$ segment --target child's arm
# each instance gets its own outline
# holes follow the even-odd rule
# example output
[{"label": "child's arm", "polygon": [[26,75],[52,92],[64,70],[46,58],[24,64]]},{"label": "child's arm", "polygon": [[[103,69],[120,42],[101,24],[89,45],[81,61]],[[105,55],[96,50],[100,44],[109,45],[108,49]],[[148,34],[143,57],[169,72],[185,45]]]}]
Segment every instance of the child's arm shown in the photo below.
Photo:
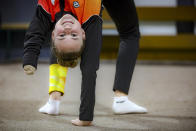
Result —
[{"label": "child's arm", "polygon": [[42,7],[38,5],[35,16],[34,16],[28,29],[25,36],[24,45],[23,63],[23,67],[26,74],[34,74],[32,73],[36,70],[37,66],[38,57],[40,53],[41,47],[44,43],[47,35],[49,33],[51,33],[52,27],[53,25],[51,21],[51,16],[47,13],[45,11]]}]

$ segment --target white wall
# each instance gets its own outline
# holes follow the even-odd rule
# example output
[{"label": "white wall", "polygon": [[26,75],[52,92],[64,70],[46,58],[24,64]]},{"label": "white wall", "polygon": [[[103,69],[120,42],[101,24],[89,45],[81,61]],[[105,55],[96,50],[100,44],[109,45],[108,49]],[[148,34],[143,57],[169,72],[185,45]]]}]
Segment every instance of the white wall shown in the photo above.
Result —
[{"label": "white wall", "polygon": [[[171,21],[169,22],[140,22],[140,31],[142,35],[176,35],[177,33],[176,24],[175,26],[175,21]],[[137,7],[146,6],[156,7],[157,6],[166,7],[164,6],[169,7],[173,7],[177,6],[177,0],[134,0]],[[195,29],[195,35],[196,33],[196,27],[195,25],[194,31]],[[194,0],[195,4],[196,6],[196,0]],[[195,24],[196,25],[196,21]]]},{"label": "white wall", "polygon": [[[141,35],[176,35],[177,31],[175,30],[177,30],[175,24],[175,22],[173,21],[169,22],[140,22],[140,29]],[[156,7],[157,6],[162,7],[166,6],[166,7],[170,6],[168,7],[173,7],[177,6],[177,1],[175,0],[134,0],[137,7],[144,6],[149,6],[153,7],[152,6]]]},{"label": "white wall", "polygon": [[141,35],[176,35],[177,33],[177,29],[175,25],[175,22],[140,22],[140,29]]},{"label": "white wall", "polygon": [[134,0],[137,7],[138,6],[176,6],[177,4],[176,0]]},{"label": "white wall", "polygon": [[[140,25],[140,31],[141,35],[175,35],[177,34],[177,30],[175,24],[175,22],[141,22],[139,23]],[[115,30],[108,29],[104,29],[103,31],[103,35],[118,35],[117,31]],[[195,29],[196,31],[196,28]]]}]

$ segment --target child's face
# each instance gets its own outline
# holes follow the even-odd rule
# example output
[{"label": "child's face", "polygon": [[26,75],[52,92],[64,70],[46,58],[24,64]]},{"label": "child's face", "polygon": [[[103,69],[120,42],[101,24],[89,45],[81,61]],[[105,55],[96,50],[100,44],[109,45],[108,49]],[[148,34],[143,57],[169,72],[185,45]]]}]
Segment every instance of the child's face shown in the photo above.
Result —
[{"label": "child's face", "polygon": [[83,41],[85,38],[85,33],[83,29],[82,29],[80,24],[72,15],[68,14],[66,14],[56,23],[55,28],[52,33],[52,38],[54,42],[54,44],[58,51],[63,52],[67,52],[65,53],[71,52],[75,52],[79,51],[82,46],[83,42]]}]

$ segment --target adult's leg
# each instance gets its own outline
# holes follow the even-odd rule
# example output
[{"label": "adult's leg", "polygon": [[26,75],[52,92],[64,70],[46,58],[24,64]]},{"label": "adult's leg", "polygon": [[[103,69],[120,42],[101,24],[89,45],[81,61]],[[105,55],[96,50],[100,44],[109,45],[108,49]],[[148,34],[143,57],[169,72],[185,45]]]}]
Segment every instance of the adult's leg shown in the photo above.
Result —
[{"label": "adult's leg", "polygon": [[137,105],[129,100],[127,95],[128,95],[130,84],[132,77],[135,65],[138,52],[139,44],[139,36],[140,38],[138,19],[134,2],[133,0],[123,0],[119,2],[118,0],[104,0],[104,5],[108,11],[108,12],[114,21],[120,35],[120,42],[118,55],[116,67],[116,71],[114,85],[113,90],[115,91],[115,95],[113,105],[113,109],[114,113],[118,114],[133,113],[146,113],[147,109]]},{"label": "adult's leg", "polygon": [[126,94],[128,94],[130,85],[135,65],[138,52],[139,44],[139,36],[140,38],[138,19],[134,2],[133,0],[123,0],[119,2],[118,0],[104,0],[103,3],[107,10],[109,14],[115,23],[120,36],[120,42],[116,67],[116,71],[114,84],[113,91],[117,90],[122,92]]},{"label": "adult's leg", "polygon": [[92,121],[93,119],[94,112],[95,98],[95,92],[96,78],[97,76],[96,71],[98,70],[99,66],[99,61],[102,42],[102,21],[100,18],[96,18],[98,19],[93,21],[92,22],[85,31],[86,35],[85,48],[82,54],[81,58],[81,62],[80,66],[82,74],[81,94],[81,102],[80,109],[79,120],[86,121]]}]

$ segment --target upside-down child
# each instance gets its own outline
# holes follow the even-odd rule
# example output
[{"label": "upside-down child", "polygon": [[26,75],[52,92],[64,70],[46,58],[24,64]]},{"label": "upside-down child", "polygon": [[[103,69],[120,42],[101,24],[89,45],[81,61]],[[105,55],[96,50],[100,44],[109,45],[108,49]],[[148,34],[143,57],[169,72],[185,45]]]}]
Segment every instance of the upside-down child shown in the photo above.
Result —
[{"label": "upside-down child", "polygon": [[[95,98],[96,72],[99,67],[99,58],[102,40],[102,20],[100,16],[101,8],[101,0],[80,0],[76,1],[72,0],[44,0],[39,0],[39,2],[36,14],[30,26],[25,38],[24,58],[24,62],[23,66],[26,73],[31,75],[37,67],[37,59],[41,48],[40,48],[46,38],[47,32],[50,32],[52,37],[52,49],[57,59],[57,61],[53,55],[50,67],[50,84],[49,91],[50,97],[48,102],[43,107],[39,109],[40,112],[50,114],[58,114],[59,112],[60,99],[64,92],[64,88],[67,71],[66,67],[76,67],[79,56],[81,55],[81,59],[80,68],[82,73],[81,100],[79,119],[71,121],[74,125],[85,126],[91,125],[94,113]],[[117,0],[104,0],[103,3],[116,24],[121,39],[115,79],[114,88],[113,88],[115,95],[113,106],[113,110],[115,114],[136,113],[144,113],[148,111],[144,108],[139,106],[129,100],[128,99],[128,91],[137,55],[138,48],[139,32],[134,2],[131,0],[125,0],[119,3]],[[130,11],[131,14],[121,15]]]},{"label": "upside-down child", "polygon": [[[51,32],[52,40],[52,45],[53,55],[51,58],[50,72],[49,91],[50,97],[48,102],[38,111],[49,114],[58,114],[59,112],[60,97],[64,94],[64,89],[67,71],[67,67],[74,67],[77,65],[79,56],[82,54],[80,67],[83,75],[87,78],[92,76],[87,76],[89,70],[96,70],[94,69],[89,69],[92,67],[98,69],[97,63],[88,64],[92,60],[98,61],[101,48],[102,38],[101,40],[102,30],[102,20],[100,16],[101,10],[101,0],[77,0],[79,1],[71,0],[39,0],[35,15],[30,25],[25,37],[24,48],[23,66],[24,70],[27,74],[33,74],[37,67],[37,63],[39,54],[42,46],[47,38],[47,34]],[[80,116],[80,118],[72,122],[77,124],[84,125],[89,125],[92,123],[84,118],[86,116]],[[96,53],[92,56],[89,56],[90,53]],[[83,43],[85,39],[85,44]],[[84,45],[86,47],[84,50]],[[57,60],[55,56],[57,56]]]}]

